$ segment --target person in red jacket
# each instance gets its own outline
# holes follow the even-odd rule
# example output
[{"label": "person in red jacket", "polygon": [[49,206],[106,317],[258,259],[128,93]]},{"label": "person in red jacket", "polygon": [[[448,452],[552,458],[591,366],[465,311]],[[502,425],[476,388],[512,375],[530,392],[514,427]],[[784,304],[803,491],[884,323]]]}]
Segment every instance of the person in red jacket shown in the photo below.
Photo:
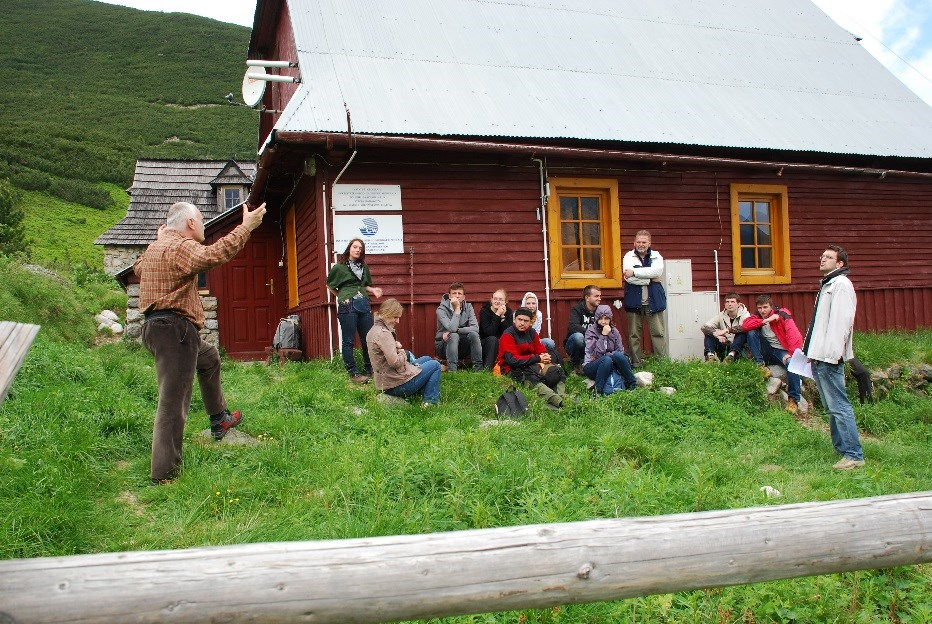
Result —
[{"label": "person in red jacket", "polygon": [[[742,325],[744,331],[760,330],[761,336],[760,344],[763,360],[768,364],[779,364],[786,366],[795,350],[802,347],[803,339],[789,310],[773,305],[770,295],[761,295],[756,298],[757,313],[746,318]],[[797,374],[787,371],[788,400],[785,409],[794,415],[798,410],[798,403],[801,398],[801,378]]]}]

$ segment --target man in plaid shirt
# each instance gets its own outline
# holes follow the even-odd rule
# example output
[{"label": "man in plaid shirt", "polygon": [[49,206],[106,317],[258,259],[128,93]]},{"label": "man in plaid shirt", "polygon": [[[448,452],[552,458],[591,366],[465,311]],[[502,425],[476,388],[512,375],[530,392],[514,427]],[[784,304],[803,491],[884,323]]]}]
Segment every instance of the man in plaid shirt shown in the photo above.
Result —
[{"label": "man in plaid shirt", "polygon": [[134,271],[140,278],[139,306],[146,318],[141,339],[155,358],[159,400],[154,423],[150,477],[153,483],[162,483],[176,477],[180,466],[183,432],[191,400],[193,380],[197,373],[204,405],[210,417],[212,436],[217,440],[222,439],[228,430],[238,425],[241,419],[240,411],[229,412],[221,387],[219,354],[216,348],[202,340],[199,331],[204,325],[204,312],[197,290],[197,274],[231,260],[245,245],[251,234],[261,223],[266,210],[264,203],[253,210],[243,204],[243,223],[212,245],[204,246],[204,220],[197,207],[187,202],[177,202],[169,208],[167,220],[159,229],[157,238],[134,264]]}]

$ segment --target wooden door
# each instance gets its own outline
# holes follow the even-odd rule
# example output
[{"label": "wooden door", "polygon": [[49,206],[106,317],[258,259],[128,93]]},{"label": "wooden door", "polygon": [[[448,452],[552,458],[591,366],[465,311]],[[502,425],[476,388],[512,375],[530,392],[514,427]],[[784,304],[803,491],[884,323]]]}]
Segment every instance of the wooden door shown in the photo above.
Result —
[{"label": "wooden door", "polygon": [[262,226],[255,231],[242,251],[232,260],[222,267],[223,279],[222,294],[218,303],[220,311],[220,340],[229,355],[237,359],[252,360],[265,358],[265,349],[270,346],[279,321],[285,313],[285,291],[284,270],[278,267],[278,260],[281,255],[280,243],[276,234]]}]

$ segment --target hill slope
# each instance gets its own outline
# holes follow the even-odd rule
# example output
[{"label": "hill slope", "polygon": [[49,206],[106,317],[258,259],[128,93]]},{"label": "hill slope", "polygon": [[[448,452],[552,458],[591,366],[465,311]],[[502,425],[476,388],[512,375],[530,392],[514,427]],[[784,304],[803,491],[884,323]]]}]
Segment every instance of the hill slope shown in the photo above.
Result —
[{"label": "hill slope", "polygon": [[18,177],[51,174],[58,177],[129,185],[136,157],[185,158],[254,158],[258,118],[256,111],[227,104],[223,98],[228,92],[239,93],[250,29],[184,14],[164,15],[84,0],[0,0],[3,16],[0,27],[0,125],[6,130],[0,138],[0,176]]}]

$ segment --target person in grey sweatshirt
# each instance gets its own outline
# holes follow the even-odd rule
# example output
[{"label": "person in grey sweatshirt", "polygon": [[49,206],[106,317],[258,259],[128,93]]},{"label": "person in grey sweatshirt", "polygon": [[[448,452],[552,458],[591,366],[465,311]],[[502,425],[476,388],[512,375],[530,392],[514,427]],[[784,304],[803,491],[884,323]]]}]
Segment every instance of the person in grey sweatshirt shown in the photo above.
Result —
[{"label": "person in grey sweatshirt", "polygon": [[479,326],[473,306],[465,300],[465,289],[462,283],[456,282],[448,287],[448,292],[443,295],[437,309],[437,329],[435,337],[436,355],[446,359],[449,372],[457,371],[459,359],[470,359],[474,371],[480,371],[483,367],[482,347],[479,332]]}]

